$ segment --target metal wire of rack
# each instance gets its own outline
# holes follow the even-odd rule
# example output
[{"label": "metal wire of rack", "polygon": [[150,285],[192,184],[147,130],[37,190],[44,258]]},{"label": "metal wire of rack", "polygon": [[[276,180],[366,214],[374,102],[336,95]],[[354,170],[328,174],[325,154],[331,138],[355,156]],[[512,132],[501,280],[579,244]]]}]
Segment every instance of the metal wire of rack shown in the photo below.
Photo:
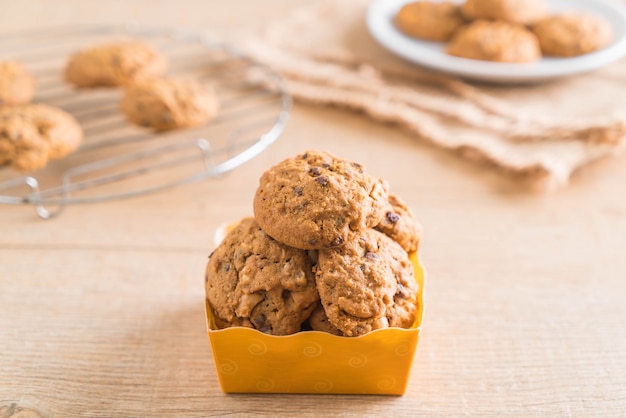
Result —
[{"label": "metal wire of rack", "polygon": [[[85,137],[79,150],[63,159],[51,161],[45,169],[25,175],[8,168],[0,168],[0,204],[32,205],[39,217],[47,219],[60,214],[69,204],[90,203],[138,196],[221,175],[234,169],[259,154],[280,136],[289,118],[292,102],[280,77],[270,69],[209,36],[190,31],[156,29],[127,26],[104,26],[100,27],[67,27],[33,30],[0,36],[0,60],[9,59],[18,61],[25,65],[37,80],[38,87],[35,101],[56,106],[71,113],[82,126]],[[168,57],[168,75],[194,78],[214,87],[220,103],[220,112],[216,118],[204,126],[182,130],[158,133],[130,124],[119,111],[120,88],[77,89],[63,82],[63,70],[67,57],[73,52],[88,46],[122,39],[138,39],[151,45]]]}]

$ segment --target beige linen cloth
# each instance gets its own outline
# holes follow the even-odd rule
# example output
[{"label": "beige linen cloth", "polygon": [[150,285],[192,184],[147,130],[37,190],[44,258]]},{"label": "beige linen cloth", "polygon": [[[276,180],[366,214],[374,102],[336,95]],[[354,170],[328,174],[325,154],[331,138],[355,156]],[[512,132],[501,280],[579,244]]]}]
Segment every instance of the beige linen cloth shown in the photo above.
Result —
[{"label": "beige linen cloth", "polygon": [[282,74],[293,97],[303,102],[344,107],[359,111],[373,119],[402,126],[423,140],[457,153],[464,158],[494,167],[518,180],[544,190],[566,185],[574,171],[600,158],[618,154],[624,147],[626,128],[626,60],[587,74],[532,85],[504,86],[474,84],[412,65],[396,57],[379,45],[368,32],[364,21],[369,0],[320,0],[295,10],[291,15],[271,23],[262,34],[246,45],[246,51],[256,59],[269,65]]}]

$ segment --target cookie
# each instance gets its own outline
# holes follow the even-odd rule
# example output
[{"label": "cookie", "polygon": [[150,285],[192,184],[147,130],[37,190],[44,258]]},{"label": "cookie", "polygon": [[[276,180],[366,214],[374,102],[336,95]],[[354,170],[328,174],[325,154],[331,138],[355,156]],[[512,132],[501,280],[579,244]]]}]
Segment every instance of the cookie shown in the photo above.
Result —
[{"label": "cookie", "polygon": [[544,0],[466,0],[461,7],[462,14],[471,20],[480,19],[498,20],[525,25],[534,23],[547,15],[547,7]]},{"label": "cookie", "polygon": [[320,303],[312,313],[308,320],[311,329],[316,331],[320,331],[328,333],[339,336],[343,336],[343,333],[333,325],[330,322],[321,304]]},{"label": "cookie", "polygon": [[242,326],[256,329],[267,334],[278,335],[286,335],[300,331],[302,324],[316,307],[319,299],[316,289],[311,261],[306,251],[291,248],[276,241],[263,232],[257,222],[252,218],[246,218],[226,236],[224,240],[212,254],[207,265],[205,280],[206,295],[214,313],[217,325],[223,328],[233,326]]},{"label": "cookie", "polygon": [[464,22],[463,16],[461,15],[459,6],[455,3],[449,2],[418,1],[406,4],[402,7],[396,16],[395,22],[398,28],[404,33],[413,37],[433,41],[448,41],[452,35]]},{"label": "cookie", "polygon": [[31,75],[20,63],[11,61],[0,62],[0,106],[5,105],[12,105],[29,103],[32,99],[35,93],[35,80]]},{"label": "cookie", "polygon": [[132,41],[126,41],[97,46],[80,51],[72,55],[69,59],[65,69],[65,77],[68,82],[78,87],[120,86],[147,76],[158,75],[164,72],[167,64],[165,58],[150,46],[140,42]]},{"label": "cookie", "polygon": [[28,104],[16,106],[0,106],[0,165],[9,165],[13,168],[22,171],[30,171],[44,167],[50,159],[60,158],[75,150],[83,139],[82,129],[74,117],[62,110],[45,104]]},{"label": "cookie", "polygon": [[570,13],[552,16],[539,21],[532,29],[538,39],[542,53],[547,56],[566,57],[571,57],[586,54],[606,47],[612,40],[612,30],[610,24],[603,19],[592,15]]},{"label": "cookie", "polygon": [[254,215],[264,231],[275,239],[295,248],[306,249],[321,249],[340,246],[348,240],[351,233],[373,227],[379,223],[387,206],[388,186],[385,181],[366,174],[362,165],[320,151],[309,151],[294,158],[287,159],[268,170],[261,177],[254,199]]},{"label": "cookie", "polygon": [[189,127],[205,124],[217,115],[219,106],[217,98],[213,90],[192,80],[160,77],[149,77],[130,84],[125,87],[121,105],[122,112],[134,123],[160,131]]},{"label": "cookie", "polygon": [[373,229],[368,229],[363,231],[354,239],[337,248],[320,251],[318,265],[316,269],[316,282],[322,306],[330,323],[341,331],[344,335],[352,337],[362,335],[373,330],[391,326],[408,327],[414,322],[417,310],[416,301],[418,286],[415,280],[413,268],[407,254],[400,245],[384,234]]},{"label": "cookie", "polygon": [[422,234],[422,227],[414,213],[399,196],[391,192],[389,193],[388,204],[385,213],[379,224],[375,226],[375,229],[385,234],[401,245],[404,250],[410,254],[417,251]]},{"label": "cookie", "polygon": [[458,30],[453,37],[447,47],[446,52],[451,55],[470,59],[499,62],[520,63],[534,62],[541,58],[539,43],[535,35],[524,27],[516,24],[499,21],[478,20]]}]

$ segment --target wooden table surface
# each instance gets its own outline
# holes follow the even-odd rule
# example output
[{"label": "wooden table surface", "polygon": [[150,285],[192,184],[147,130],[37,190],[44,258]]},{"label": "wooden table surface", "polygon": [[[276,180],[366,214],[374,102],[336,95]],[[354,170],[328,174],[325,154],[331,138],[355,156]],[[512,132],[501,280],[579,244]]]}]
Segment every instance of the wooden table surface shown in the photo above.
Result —
[{"label": "wooden table surface", "polygon": [[[23,416],[64,417],[261,415],[272,416],[410,416],[626,416],[626,157],[599,162],[574,176],[571,186],[546,196],[521,191],[514,182],[422,143],[393,127],[376,124],[347,111],[296,104],[285,132],[269,150],[225,176],[134,199],[69,207],[60,217],[47,221],[39,220],[29,206],[0,206],[0,417]],[[203,272],[217,226],[252,213],[252,198],[262,172],[276,162],[310,148],[325,150],[364,163],[371,173],[383,177],[415,209],[425,228],[422,257],[428,271],[425,323],[405,396],[227,395],[220,391],[206,331],[203,310]],[[119,0],[103,2],[62,1],[58,2],[0,0],[0,28],[5,31],[59,23],[117,23],[125,21],[207,29],[235,43],[297,3],[290,0],[166,1]]]}]

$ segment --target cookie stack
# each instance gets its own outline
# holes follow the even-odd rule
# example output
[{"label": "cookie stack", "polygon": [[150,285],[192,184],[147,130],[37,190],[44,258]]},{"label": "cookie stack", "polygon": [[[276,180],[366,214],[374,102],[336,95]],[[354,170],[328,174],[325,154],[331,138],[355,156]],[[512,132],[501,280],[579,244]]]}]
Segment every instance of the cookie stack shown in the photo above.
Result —
[{"label": "cookie stack", "polygon": [[275,165],[262,175],[254,200],[254,217],[244,219],[228,234],[220,245],[211,255],[206,269],[205,282],[206,295],[218,327],[244,326],[275,335],[286,335],[309,329],[350,337],[362,335],[372,330],[390,327],[409,328],[416,320],[418,288],[409,255],[417,252],[421,236],[421,227],[414,214],[399,197],[390,192],[387,182],[367,174],[362,165],[320,151],[309,151]]},{"label": "cookie stack", "polygon": [[611,42],[612,36],[611,28],[608,22],[596,16],[583,13],[562,13],[550,15],[544,0],[467,0],[460,4],[448,1],[439,2],[423,0],[405,4],[396,15],[395,23],[400,30],[409,36],[430,41],[448,42],[445,51],[451,55],[478,60],[519,63],[536,61],[543,56],[570,57],[589,53],[605,47]]}]

